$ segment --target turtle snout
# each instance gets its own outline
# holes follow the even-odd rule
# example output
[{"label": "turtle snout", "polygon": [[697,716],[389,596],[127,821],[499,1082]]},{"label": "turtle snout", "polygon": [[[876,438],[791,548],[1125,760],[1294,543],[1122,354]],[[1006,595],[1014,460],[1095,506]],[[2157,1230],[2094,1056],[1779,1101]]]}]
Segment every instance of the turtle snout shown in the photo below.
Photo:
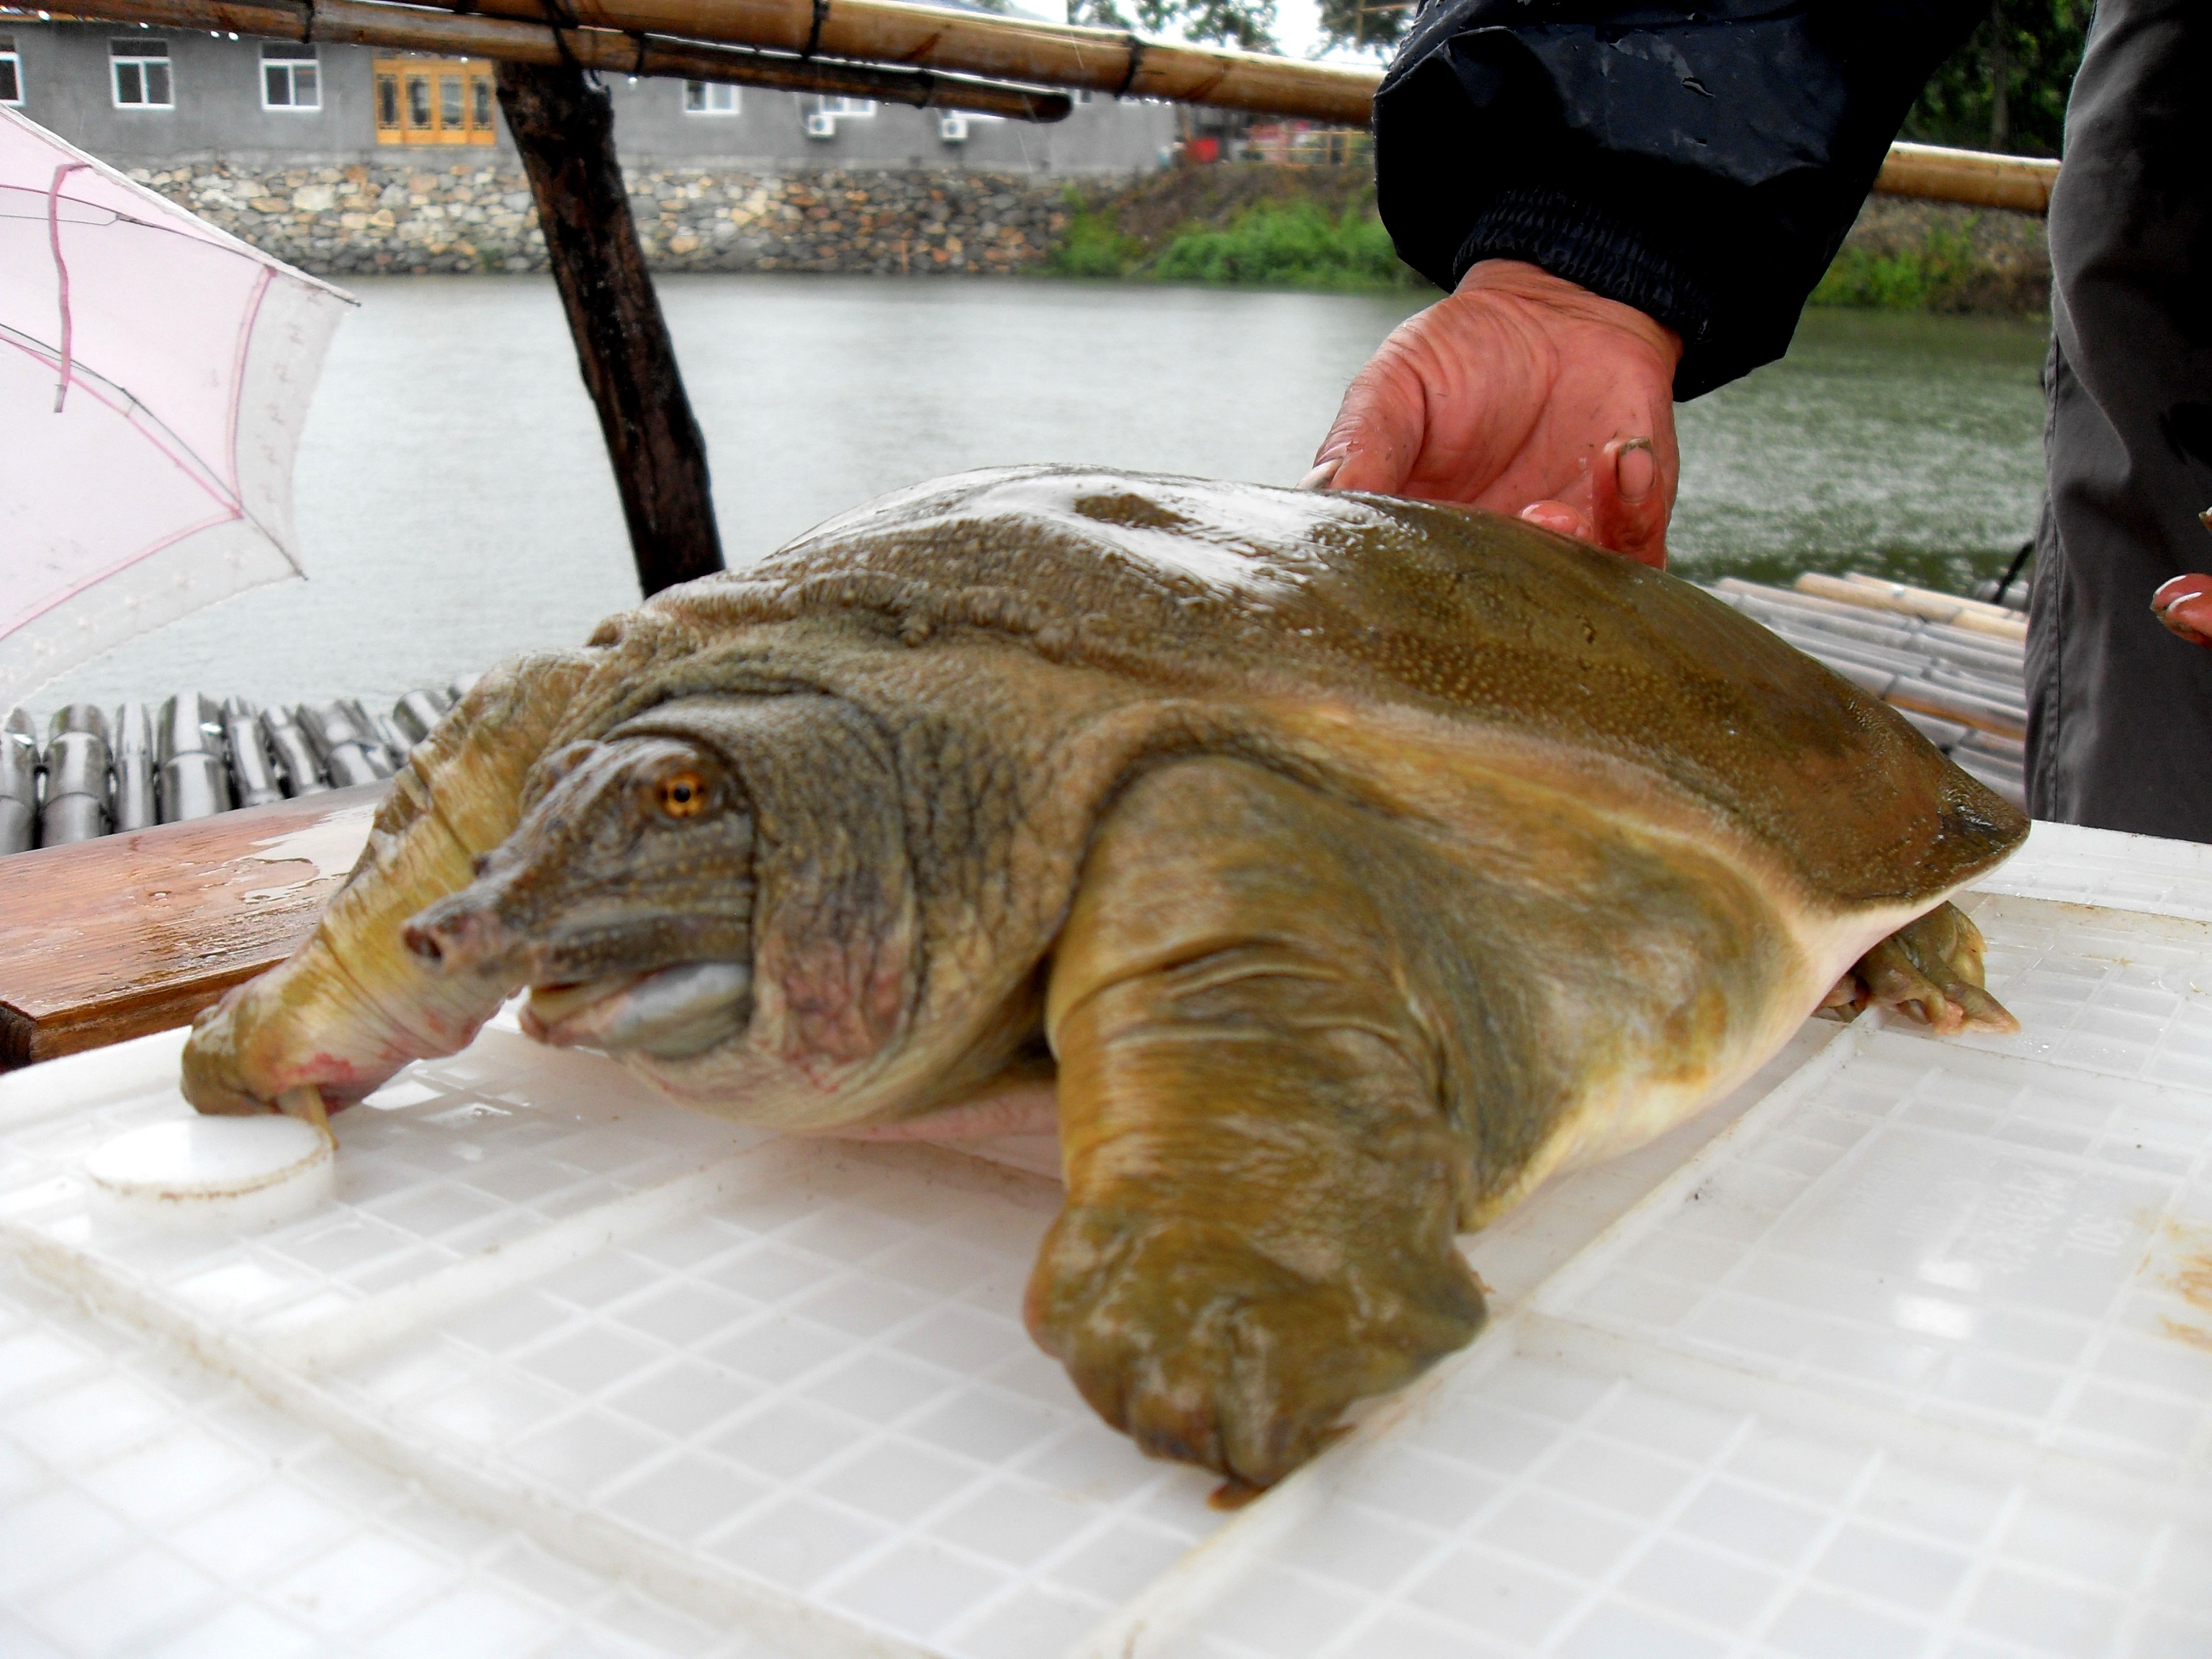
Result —
[{"label": "turtle snout", "polygon": [[403,930],[403,939],[410,952],[445,973],[495,973],[502,967],[517,967],[530,942],[501,915],[496,896],[483,890],[481,883],[432,905],[409,920]]}]

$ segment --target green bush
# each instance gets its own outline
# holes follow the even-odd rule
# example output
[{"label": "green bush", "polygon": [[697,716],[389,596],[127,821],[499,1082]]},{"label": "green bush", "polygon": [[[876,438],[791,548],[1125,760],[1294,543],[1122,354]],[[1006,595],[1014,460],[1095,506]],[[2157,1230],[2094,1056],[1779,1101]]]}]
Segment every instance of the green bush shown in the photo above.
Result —
[{"label": "green bush", "polygon": [[1067,229],[1048,257],[1048,268],[1062,276],[1097,278],[1112,278],[1127,276],[1140,258],[1143,250],[1138,240],[1121,233],[1109,214],[1095,211],[1072,199],[1072,213]]},{"label": "green bush", "polygon": [[1958,300],[1978,275],[1978,264],[1972,241],[1966,230],[1937,227],[1918,246],[1885,254],[1847,246],[1841,251],[1810,296],[1812,304],[1886,309],[1942,311],[1956,308]]},{"label": "green bush", "polygon": [[1285,204],[1263,203],[1247,209],[1223,230],[1188,229],[1174,237],[1144,273],[1165,281],[1231,285],[1260,285],[1341,290],[1410,287],[1419,279],[1397,259],[1388,233],[1377,219],[1353,210],[1334,221],[1316,205],[1306,202]]}]

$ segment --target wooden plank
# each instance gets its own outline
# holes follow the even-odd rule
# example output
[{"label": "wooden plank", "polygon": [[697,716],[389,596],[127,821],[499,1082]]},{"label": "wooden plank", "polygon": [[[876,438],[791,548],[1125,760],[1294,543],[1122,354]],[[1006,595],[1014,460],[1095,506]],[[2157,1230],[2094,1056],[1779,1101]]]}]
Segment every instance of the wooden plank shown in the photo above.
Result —
[{"label": "wooden plank", "polygon": [[0,860],[0,1068],[18,1066],[185,1024],[227,989],[283,959],[311,932],[324,904],[356,860],[388,783],[378,783]]}]

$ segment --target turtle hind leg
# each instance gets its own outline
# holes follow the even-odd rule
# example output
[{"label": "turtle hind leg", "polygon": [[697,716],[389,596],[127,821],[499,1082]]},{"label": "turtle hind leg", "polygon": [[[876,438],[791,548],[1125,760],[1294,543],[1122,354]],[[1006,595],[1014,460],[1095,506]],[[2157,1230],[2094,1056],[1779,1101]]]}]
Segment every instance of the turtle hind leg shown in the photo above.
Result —
[{"label": "turtle hind leg", "polygon": [[1348,1403],[1396,1387],[1474,1336],[1486,1316],[1480,1286],[1454,1244],[1468,1158],[1443,1109],[1437,1058],[1410,1007],[1377,820],[1243,763],[1206,760],[1175,763],[1136,782],[1099,829],[1052,967],[1047,1023],[1056,1050],[1067,1204],[1042,1248],[1024,1304],[1030,1328],[1095,1408],[1152,1455],[1197,1463],[1229,1476],[1226,1499],[1273,1483],[1329,1443]]},{"label": "turtle hind leg", "polygon": [[1976,924],[1956,906],[1947,902],[1896,932],[1869,951],[1829,994],[1820,1012],[1837,1011],[1845,1018],[1870,1005],[1898,1009],[1948,1036],[1969,1030],[2012,1034],[2021,1030],[2017,1019],[1984,989],[1983,962],[1985,942]]}]

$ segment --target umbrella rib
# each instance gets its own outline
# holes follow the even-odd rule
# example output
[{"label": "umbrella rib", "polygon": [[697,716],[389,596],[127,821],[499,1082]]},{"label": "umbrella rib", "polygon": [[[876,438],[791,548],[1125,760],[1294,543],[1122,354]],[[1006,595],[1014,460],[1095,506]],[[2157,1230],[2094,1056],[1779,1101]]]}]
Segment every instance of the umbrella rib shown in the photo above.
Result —
[{"label": "umbrella rib", "polygon": [[53,411],[57,415],[62,414],[71,377],[72,319],[70,312],[68,270],[61,246],[59,208],[61,185],[70,173],[88,168],[88,163],[73,161],[56,167],[48,191],[47,215],[51,250],[57,274],[60,329],[59,369]]},{"label": "umbrella rib", "polygon": [[246,365],[253,333],[264,300],[274,280],[274,270],[264,264],[251,301],[244,313],[238,333],[227,417],[228,428],[225,445],[230,475],[223,482],[240,513],[256,525],[281,553],[295,574],[304,578],[307,574],[286,542],[246,511],[237,452],[240,408],[246,394]]},{"label": "umbrella rib", "polygon": [[9,636],[120,572],[204,531],[239,520],[243,515],[234,511],[216,513],[184,527],[84,577],[63,592],[54,594],[0,628],[0,640]]},{"label": "umbrella rib", "polygon": [[[71,371],[71,382],[97,402],[120,416],[125,424],[171,462],[233,518],[249,517],[235,494],[225,490],[221,477],[138,398],[96,372],[77,364]],[[51,367],[59,361],[51,348],[0,324],[0,341]]]}]

